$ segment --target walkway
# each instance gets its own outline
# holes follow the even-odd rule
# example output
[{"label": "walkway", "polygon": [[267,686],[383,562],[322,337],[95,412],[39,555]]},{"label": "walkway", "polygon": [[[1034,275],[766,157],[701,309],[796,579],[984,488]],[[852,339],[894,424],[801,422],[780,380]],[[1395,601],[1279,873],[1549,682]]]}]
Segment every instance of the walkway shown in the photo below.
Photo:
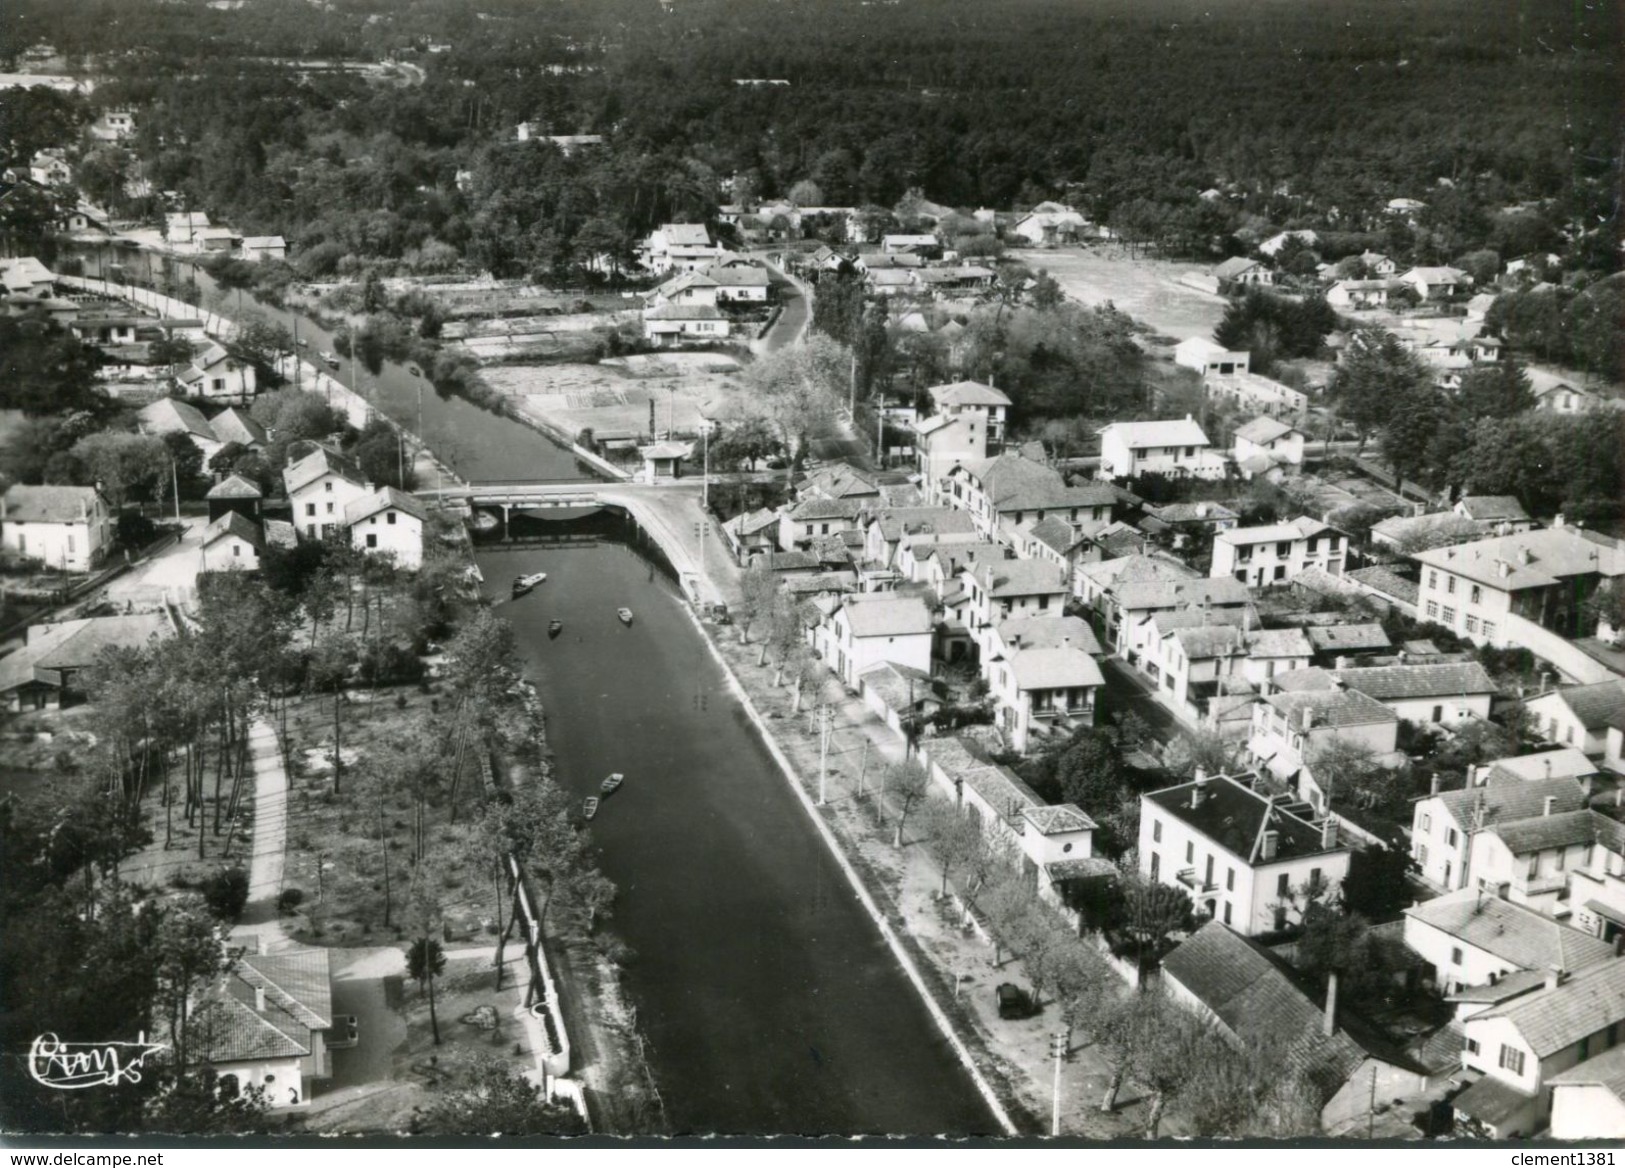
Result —
[{"label": "walkway", "polygon": [[233,938],[257,937],[261,952],[276,952],[292,946],[283,928],[277,902],[283,883],[287,824],[288,781],[279,741],[272,725],[261,717],[250,728],[250,747],[254,776],[254,813],[248,903],[240,922],[233,931]]},{"label": "walkway", "polygon": [[812,290],[805,282],[790,276],[780,268],[767,263],[764,257],[763,262],[772,276],[779,281],[780,297],[783,308],[778,318],[761,341],[760,352],[771,352],[801,344],[811,320]]}]

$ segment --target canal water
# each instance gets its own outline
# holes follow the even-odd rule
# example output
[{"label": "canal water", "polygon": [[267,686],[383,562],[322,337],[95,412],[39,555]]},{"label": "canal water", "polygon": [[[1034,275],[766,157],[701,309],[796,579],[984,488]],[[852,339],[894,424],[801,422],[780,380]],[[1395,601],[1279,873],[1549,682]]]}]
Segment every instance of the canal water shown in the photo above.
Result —
[{"label": "canal water", "polygon": [[[631,948],[624,975],[672,1126],[683,1132],[749,1134],[999,1134],[996,1123],[812,827],[692,624],[672,573],[656,545],[619,511],[516,520],[500,538],[481,538],[477,558],[492,594],[504,597],[514,576],[546,570],[547,581],[523,599],[499,601],[542,699],[559,781],[583,798],[612,770],[628,776],[592,824],[604,871],[620,888],[609,927]],[[384,412],[416,431],[420,388],[424,438],[470,482],[593,477],[572,453],[536,432],[456,398],[443,398],[402,364],[387,363],[379,376],[363,375],[360,387]],[[297,329],[312,354],[333,347],[330,334],[301,314]],[[259,302],[245,291],[242,302],[293,330],[296,314]],[[146,283],[143,261],[124,251],[125,275]],[[100,274],[98,253],[83,248],[87,277]],[[218,293],[207,273],[193,269],[206,298]],[[549,639],[546,624],[555,617],[565,622],[561,636]],[[621,605],[635,613],[630,628],[615,617]],[[220,311],[232,317],[235,291]]]},{"label": "canal water", "polygon": [[[592,823],[604,871],[620,889],[610,927],[633,948],[624,970],[670,1120],[678,1131],[749,1134],[902,1133],[998,1134],[993,1118],[821,842],[688,618],[676,582],[659,552],[629,518],[605,510],[572,520],[515,519],[512,541],[482,539],[477,559],[493,594],[519,575],[545,570],[548,579],[525,598],[502,601],[496,610],[511,622],[546,712],[559,781],[577,797],[592,794],[611,771],[627,776]],[[621,605],[635,613],[630,628],[616,618]],[[563,633],[550,641],[545,627],[557,617]]]}]

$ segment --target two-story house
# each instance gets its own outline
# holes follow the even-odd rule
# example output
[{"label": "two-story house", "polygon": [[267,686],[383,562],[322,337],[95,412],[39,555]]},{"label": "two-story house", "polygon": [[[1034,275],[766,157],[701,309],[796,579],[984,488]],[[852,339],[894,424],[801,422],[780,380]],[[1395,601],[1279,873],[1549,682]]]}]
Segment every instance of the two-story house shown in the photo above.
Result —
[{"label": "two-story house", "polygon": [[384,486],[371,493],[350,501],[345,508],[345,522],[349,529],[353,546],[370,555],[390,556],[397,567],[414,571],[422,566],[424,546],[424,530],[428,516],[422,505],[415,497],[391,486]]},{"label": "two-story house", "polygon": [[877,593],[844,597],[825,622],[829,631],[829,649],[825,662],[849,688],[858,689],[861,675],[873,665],[888,662],[930,674],[933,644],[933,620],[930,608],[920,596]]},{"label": "two-story house", "polygon": [[1245,477],[1267,475],[1275,468],[1299,468],[1304,461],[1304,435],[1302,431],[1273,417],[1259,416],[1238,427],[1234,435],[1232,454],[1237,465]]},{"label": "two-story house", "polygon": [[1301,919],[1308,892],[1331,894],[1340,885],[1348,871],[1350,849],[1339,842],[1335,820],[1317,823],[1289,812],[1281,798],[1262,793],[1245,781],[1223,775],[1208,777],[1199,772],[1193,781],[1140,795],[1139,872],[1144,879],[1185,890],[1199,915],[1218,920],[1245,936],[1278,932]]},{"label": "two-story house", "polygon": [[1177,365],[1193,370],[1205,379],[1211,374],[1227,377],[1249,371],[1251,355],[1247,350],[1231,351],[1205,337],[1192,337],[1178,343],[1174,350],[1174,360]]},{"label": "two-story house", "polygon": [[1211,449],[1211,443],[1198,424],[1188,416],[1182,420],[1113,423],[1100,430],[1102,445],[1100,472],[1102,478],[1113,480],[1130,479],[1143,474],[1158,474],[1175,477],[1222,478],[1226,472],[1227,460]]},{"label": "two-story house", "polygon": [[932,484],[934,500],[964,510],[975,519],[979,532],[1014,543],[1014,533],[1027,524],[1054,516],[1070,522],[1109,522],[1118,495],[1110,488],[1096,482],[1068,486],[1059,471],[1016,453],[1007,453],[989,459],[953,466],[944,478]]},{"label": "two-story house", "polygon": [[1464,889],[1416,904],[1404,912],[1403,934],[1406,945],[1430,965],[1435,986],[1443,993],[1452,993],[1461,987],[1491,984],[1515,972],[1543,973],[1550,968],[1577,971],[1616,957],[1612,944],[1579,931],[1525,907],[1480,890]]},{"label": "two-story house", "polygon": [[704,224],[671,224],[667,223],[653,231],[641,247],[643,265],[653,272],[697,270],[708,267],[720,257],[722,249],[713,244],[709,231]]},{"label": "two-story house", "polygon": [[1549,741],[1573,747],[1618,769],[1625,770],[1625,761],[1619,754],[1619,737],[1614,735],[1612,754],[1610,750],[1610,728],[1625,716],[1625,681],[1612,679],[1585,685],[1560,686],[1553,690],[1527,699],[1525,705],[1539,732]]},{"label": "two-story house", "polygon": [[810,496],[780,511],[778,545],[781,550],[807,550],[814,537],[840,534],[849,531],[859,531],[866,505],[861,499],[845,498],[831,499],[818,496]]},{"label": "two-story house", "polygon": [[968,598],[967,616],[972,638],[986,657],[991,645],[994,626],[1013,618],[1061,614],[1068,596],[1069,581],[1064,570],[1045,560],[1017,560],[980,561],[963,569],[961,575]]},{"label": "two-story house", "polygon": [[1583,808],[1565,812],[1557,810],[1558,797],[1548,795],[1539,815],[1496,823],[1475,834],[1471,842],[1470,861],[1472,878],[1477,886],[1492,889],[1512,900],[1555,918],[1570,919],[1574,913],[1569,890],[1573,873],[1595,862],[1599,830],[1613,840],[1619,825],[1598,811]]},{"label": "two-story house", "polygon": [[899,507],[880,509],[868,517],[863,554],[866,562],[888,568],[897,566],[897,552],[905,537],[927,535],[973,537],[976,532],[975,522],[966,512],[944,507]]},{"label": "two-story house", "polygon": [[1209,575],[1213,577],[1230,577],[1254,587],[1264,587],[1287,582],[1309,568],[1317,568],[1331,575],[1341,575],[1346,559],[1348,538],[1345,534],[1314,518],[1302,516],[1287,523],[1247,528],[1236,528],[1219,533],[1215,538]]},{"label": "two-story house", "polygon": [[1017,617],[994,626],[982,670],[997,707],[996,723],[1005,734],[1013,749],[1025,753],[1038,737],[1070,734],[1074,729],[1093,724],[1096,694],[1104,682],[1097,660],[1101,648],[1088,624],[1078,617]]},{"label": "two-story house", "polygon": [[1335,688],[1281,691],[1265,695],[1254,706],[1248,752],[1254,760],[1284,782],[1297,778],[1301,795],[1324,811],[1327,797],[1308,772],[1317,756],[1335,742],[1358,743],[1379,756],[1392,756],[1396,748],[1399,719],[1390,709],[1359,691]]},{"label": "two-story house", "polygon": [[1541,636],[1542,630],[1567,639],[1586,635],[1584,604],[1602,582],[1625,574],[1625,552],[1615,540],[1562,525],[1417,552],[1411,557],[1421,565],[1418,605],[1424,618],[1441,624],[1478,645],[1527,647],[1541,656],[1551,638]]},{"label": "two-story house", "polygon": [[1497,1140],[1538,1134],[1550,1112],[1550,1078],[1618,1046],[1625,1035],[1625,961],[1609,960],[1572,973],[1549,969],[1540,987],[1464,1019],[1463,1067],[1483,1075],[1452,1101],[1458,1121]]},{"label": "two-story house", "polygon": [[245,403],[252,401],[257,389],[257,376],[254,366],[249,362],[234,355],[219,343],[212,343],[192,359],[191,365],[179,375],[178,379],[188,393],[211,401]]},{"label": "two-story house", "polygon": [[1075,596],[1081,590],[1076,571],[1084,564],[1097,562],[1104,558],[1104,552],[1094,538],[1106,527],[1105,523],[1088,520],[1076,523],[1055,515],[1046,515],[1044,519],[1030,522],[1018,531],[1014,546],[1019,555],[1025,558],[1048,560],[1065,569],[1071,584],[1070,589]]},{"label": "two-story house", "polygon": [[100,490],[92,486],[73,486],[13,484],[0,495],[0,544],[19,557],[67,572],[86,572],[99,565],[111,546],[115,532],[113,511]]},{"label": "two-story house", "polygon": [[301,539],[327,538],[345,529],[346,508],[349,504],[373,494],[373,486],[365,478],[358,465],[344,455],[320,447],[287,465],[283,471],[284,488],[292,509],[293,521]]},{"label": "two-story house", "polygon": [[714,284],[714,303],[720,307],[755,307],[765,305],[770,297],[771,280],[767,270],[747,263],[743,264],[715,264],[705,270],[705,274]]},{"label": "two-story house", "polygon": [[1474,282],[1470,275],[1456,268],[1446,267],[1415,267],[1397,276],[1397,281],[1414,289],[1423,300],[1439,300],[1448,299],[1471,288]]},{"label": "two-story house", "polygon": [[1472,852],[1474,836],[1503,823],[1516,822],[1540,815],[1549,807],[1563,814],[1584,807],[1584,792],[1578,781],[1562,776],[1529,780],[1492,771],[1482,784],[1450,791],[1435,790],[1414,805],[1410,851],[1424,879],[1448,892],[1473,885]]},{"label": "two-story house", "polygon": [[1312,661],[1313,647],[1303,629],[1296,628],[1280,629],[1252,629],[1247,631],[1245,639],[1247,654],[1241,665],[1242,676],[1262,691],[1267,688],[1277,675],[1308,668]]},{"label": "two-story house", "polygon": [[[1199,714],[1204,710],[1206,701],[1216,694],[1222,682],[1241,675],[1240,663],[1246,656],[1245,635],[1242,629],[1233,625],[1198,624],[1168,631],[1155,648],[1157,652],[1154,675],[1164,693],[1182,706],[1189,706]],[[1150,672],[1153,659],[1147,654],[1147,668]]]},{"label": "two-story house", "polygon": [[1003,445],[1010,399],[994,387],[973,380],[931,386],[927,391],[933,402],[933,414],[916,422],[916,453],[922,482],[933,484],[959,463],[977,461],[999,452]]}]

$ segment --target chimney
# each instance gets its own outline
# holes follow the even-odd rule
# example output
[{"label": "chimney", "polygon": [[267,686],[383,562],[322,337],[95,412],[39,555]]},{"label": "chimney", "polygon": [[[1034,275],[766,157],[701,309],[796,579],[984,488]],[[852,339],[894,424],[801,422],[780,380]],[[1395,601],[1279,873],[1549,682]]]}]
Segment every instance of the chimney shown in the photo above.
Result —
[{"label": "chimney", "polygon": [[1338,841],[1338,821],[1328,812],[1327,818],[1323,822],[1321,832],[1321,848],[1326,849],[1336,848]]},{"label": "chimney", "polygon": [[1548,779],[1552,777],[1552,765],[1550,757],[1549,755],[1543,760],[1544,766],[1544,777]]},{"label": "chimney", "polygon": [[1615,803],[1616,807],[1625,806],[1625,783],[1621,783],[1615,790]]},{"label": "chimney", "polygon": [[1543,806],[1542,817],[1548,817],[1552,814],[1552,810],[1555,803],[1555,796],[1548,795],[1543,800]]},{"label": "chimney", "polygon": [[266,1001],[266,994],[263,986],[255,986],[255,1004],[254,1008],[256,1013],[264,1014],[267,1008]]},{"label": "chimney", "polygon": [[1260,858],[1264,860],[1273,860],[1277,855],[1279,833],[1271,828],[1263,831]]},{"label": "chimney", "polygon": [[1511,573],[1512,567],[1510,563],[1504,560],[1499,560],[1497,564],[1498,575],[1503,579],[1509,577]]},{"label": "chimney", "polygon": [[1546,970],[1544,981],[1544,988],[1549,991],[1554,989],[1563,984],[1567,979],[1567,971],[1561,967],[1553,965]]},{"label": "chimney", "polygon": [[1466,788],[1469,789],[1478,783],[1474,765],[1470,763],[1466,767]]},{"label": "chimney", "polygon": [[1327,1037],[1332,1037],[1336,1032],[1336,1018],[1338,987],[1338,975],[1334,972],[1328,973],[1326,1000],[1322,1026],[1323,1034]]},{"label": "chimney", "polygon": [[1300,719],[1300,727],[1302,731],[1307,732],[1311,730],[1313,726],[1314,718],[1313,709],[1306,707],[1301,710]]},{"label": "chimney", "polygon": [[1350,665],[1350,658],[1345,655],[1338,655],[1334,661],[1334,668],[1339,671],[1348,669]]},{"label": "chimney", "polygon": [[1616,933],[1613,939],[1613,946],[1615,957],[1625,955],[1625,932]]},{"label": "chimney", "polygon": [[1430,796],[1437,796],[1440,792],[1442,777],[1440,773],[1436,771],[1432,775],[1430,781]]},{"label": "chimney", "polygon": [[1527,566],[1532,564],[1534,558],[1532,552],[1528,547],[1519,549],[1519,559],[1523,565]]}]

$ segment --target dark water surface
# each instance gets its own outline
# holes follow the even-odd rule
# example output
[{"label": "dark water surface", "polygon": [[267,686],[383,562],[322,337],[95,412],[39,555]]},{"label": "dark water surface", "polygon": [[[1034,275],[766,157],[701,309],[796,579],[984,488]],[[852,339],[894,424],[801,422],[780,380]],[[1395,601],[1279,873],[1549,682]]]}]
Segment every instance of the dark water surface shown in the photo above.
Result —
[{"label": "dark water surface", "polygon": [[[671,1122],[679,1131],[745,1133],[997,1133],[993,1119],[799,806],[687,616],[659,554],[631,521],[611,511],[576,520],[516,520],[517,544],[483,542],[477,556],[491,594],[504,595],[516,575],[545,570],[549,578],[530,595],[497,607],[512,623],[543,704],[560,782],[584,798],[613,770],[627,776],[592,824],[605,872],[620,888],[611,927],[634,949],[625,973]],[[621,625],[614,611],[623,604],[636,614],[632,627]],[[553,617],[564,621],[563,634],[550,641],[545,630]]]}]

